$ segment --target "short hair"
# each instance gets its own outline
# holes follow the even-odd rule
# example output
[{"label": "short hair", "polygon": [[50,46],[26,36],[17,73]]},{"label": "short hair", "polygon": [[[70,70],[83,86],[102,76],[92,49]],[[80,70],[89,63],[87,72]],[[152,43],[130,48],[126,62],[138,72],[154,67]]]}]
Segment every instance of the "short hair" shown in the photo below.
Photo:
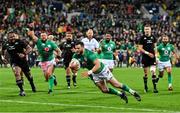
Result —
[{"label": "short hair", "polygon": [[165,34],[161,34],[163,35],[160,37],[164,38],[162,37],[167,37],[169,40],[169,36]]},{"label": "short hair", "polygon": [[151,27],[151,25],[149,24],[147,24],[143,27]]},{"label": "short hair", "polygon": [[80,41],[79,41],[74,44],[76,45],[82,45],[80,46],[84,47],[84,43]]}]

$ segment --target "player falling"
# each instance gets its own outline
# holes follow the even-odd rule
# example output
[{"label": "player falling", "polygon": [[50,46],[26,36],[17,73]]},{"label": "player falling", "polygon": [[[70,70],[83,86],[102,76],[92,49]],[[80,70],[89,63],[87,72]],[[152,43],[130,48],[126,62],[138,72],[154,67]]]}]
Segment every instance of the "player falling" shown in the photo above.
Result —
[{"label": "player falling", "polygon": [[[90,71],[86,71],[82,73],[82,76],[87,77],[91,75],[92,77],[92,79],[98,88],[104,93],[106,93],[116,95],[120,97],[127,103],[128,103],[128,100],[126,95],[124,91],[126,91],[130,93],[132,95],[139,101],[141,101],[141,97],[140,96],[137,92],[130,88],[126,85],[119,82],[113,75],[107,66],[106,66],[101,62],[98,59],[95,53],[89,50],[84,48],[84,46],[83,42],[77,42],[75,45],[76,52],[73,56],[73,58],[77,59],[80,63],[84,65],[84,67],[88,69]],[[78,65],[72,65],[75,63],[70,63],[70,67],[74,73],[77,72],[78,68]],[[112,88],[109,88],[107,85],[107,83],[110,83],[113,87],[118,88],[123,90],[122,92]]]}]

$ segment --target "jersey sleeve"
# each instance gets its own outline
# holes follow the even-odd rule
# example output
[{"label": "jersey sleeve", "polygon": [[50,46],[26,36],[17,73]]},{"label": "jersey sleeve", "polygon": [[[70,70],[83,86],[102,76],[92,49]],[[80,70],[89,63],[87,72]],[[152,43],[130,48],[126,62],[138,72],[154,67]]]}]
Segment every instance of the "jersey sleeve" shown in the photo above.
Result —
[{"label": "jersey sleeve", "polygon": [[173,45],[171,45],[171,51],[174,51],[175,49]]},{"label": "jersey sleeve", "polygon": [[95,38],[95,48],[99,48],[99,44]]},{"label": "jersey sleeve", "polygon": [[116,45],[113,41],[113,52],[117,51],[116,50]]},{"label": "jersey sleeve", "polygon": [[157,46],[157,51],[159,52],[161,48],[160,45],[161,47],[161,44]]},{"label": "jersey sleeve", "polygon": [[52,46],[54,50],[59,47],[57,45],[57,43],[56,45],[53,41],[52,43]]},{"label": "jersey sleeve", "polygon": [[77,54],[75,54],[71,57],[77,59],[78,59],[78,58]]},{"label": "jersey sleeve", "polygon": [[97,58],[96,54],[92,54],[90,55],[89,56],[89,60],[93,62],[97,59]]}]

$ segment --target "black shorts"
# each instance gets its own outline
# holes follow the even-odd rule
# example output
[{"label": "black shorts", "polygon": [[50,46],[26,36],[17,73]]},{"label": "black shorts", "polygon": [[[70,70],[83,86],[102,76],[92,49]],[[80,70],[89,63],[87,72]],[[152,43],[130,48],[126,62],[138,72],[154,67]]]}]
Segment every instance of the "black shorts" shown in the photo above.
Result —
[{"label": "black shorts", "polygon": [[24,72],[29,72],[30,70],[30,69],[29,65],[27,61],[21,61],[17,62],[11,62],[11,67],[15,67],[16,66],[20,67],[23,72],[26,73]]},{"label": "black shorts", "polygon": [[65,69],[69,67],[69,62],[70,64],[71,60],[65,60],[64,62],[63,60],[64,67]]},{"label": "black shorts", "polygon": [[149,67],[153,65],[156,65],[156,61],[155,57],[153,58],[147,56],[143,56],[142,59],[142,64],[144,68],[147,67]]}]

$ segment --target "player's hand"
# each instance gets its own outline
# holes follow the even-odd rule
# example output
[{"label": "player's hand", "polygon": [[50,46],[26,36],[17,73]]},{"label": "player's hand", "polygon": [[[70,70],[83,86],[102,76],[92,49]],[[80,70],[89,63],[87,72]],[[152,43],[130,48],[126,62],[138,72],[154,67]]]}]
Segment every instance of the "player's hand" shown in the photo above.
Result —
[{"label": "player's hand", "polygon": [[3,57],[5,56],[1,56],[2,61],[5,65],[7,62],[7,60]]},{"label": "player's hand", "polygon": [[26,55],[22,53],[18,53],[18,54],[20,58],[24,58]]},{"label": "player's hand", "polygon": [[156,57],[151,53],[149,53],[148,56],[152,58]]},{"label": "player's hand", "polygon": [[56,63],[60,62],[60,59],[56,58],[55,57],[55,61]]},{"label": "player's hand", "polygon": [[88,76],[88,71],[84,72],[82,72],[81,75],[83,77],[88,77],[89,75]]}]

